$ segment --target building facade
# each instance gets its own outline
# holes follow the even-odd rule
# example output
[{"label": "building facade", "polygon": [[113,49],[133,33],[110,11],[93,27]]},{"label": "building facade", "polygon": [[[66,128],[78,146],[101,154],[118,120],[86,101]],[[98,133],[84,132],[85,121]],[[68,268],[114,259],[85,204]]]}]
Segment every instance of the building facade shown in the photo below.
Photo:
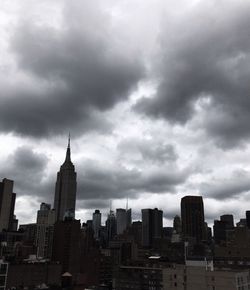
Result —
[{"label": "building facade", "polygon": [[51,209],[51,205],[50,204],[42,203],[40,206],[40,210],[38,210],[37,215],[37,226],[36,239],[37,253],[38,257],[49,258],[51,258],[52,252],[53,232],[55,220],[55,210]]}]

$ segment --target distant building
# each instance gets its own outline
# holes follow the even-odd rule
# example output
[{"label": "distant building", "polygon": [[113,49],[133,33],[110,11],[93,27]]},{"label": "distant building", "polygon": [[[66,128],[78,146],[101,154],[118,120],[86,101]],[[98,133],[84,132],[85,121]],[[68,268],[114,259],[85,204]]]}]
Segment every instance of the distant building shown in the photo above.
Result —
[{"label": "distant building", "polygon": [[99,239],[100,237],[101,219],[101,214],[99,210],[95,210],[94,214],[93,212],[92,224],[94,233],[94,237],[95,239]]},{"label": "distant building", "polygon": [[204,212],[203,200],[201,196],[186,196],[181,199],[181,211],[182,229],[183,237],[186,239],[193,239],[197,244],[205,239]]},{"label": "distant building", "polygon": [[11,180],[4,178],[0,184],[0,231],[4,230],[12,230],[14,226],[13,221],[15,224],[14,217],[14,212],[16,195],[17,194],[13,193],[13,188],[14,182]]},{"label": "distant building", "polygon": [[222,243],[224,243],[230,239],[231,233],[234,229],[234,224],[233,215],[222,215],[220,218],[220,220],[215,220],[213,229],[214,231],[214,240],[217,244]]},{"label": "distant building", "polygon": [[36,237],[37,253],[38,257],[49,258],[51,258],[52,252],[53,232],[55,220],[55,210],[51,208],[51,204],[41,203],[40,208],[37,213],[37,230]]},{"label": "distant building", "polygon": [[181,220],[180,216],[176,215],[174,218],[173,223],[173,229],[174,229],[176,234],[180,234],[181,232]]},{"label": "distant building", "polygon": [[154,239],[163,237],[162,236],[163,218],[163,214],[162,210],[158,210],[157,208],[153,209],[143,209],[141,210],[142,214],[142,246],[145,247],[152,247]]},{"label": "distant building", "polygon": [[245,218],[241,218],[239,222],[237,223],[236,224],[237,227],[246,227],[247,225],[247,220]]},{"label": "distant building", "polygon": [[119,235],[123,233],[131,224],[131,209],[128,210],[120,208],[118,209],[116,209],[117,228],[117,234]]},{"label": "distant building", "polygon": [[106,222],[106,226],[107,240],[108,241],[112,240],[116,235],[117,233],[117,227],[116,218],[114,213],[111,209],[110,211],[107,218]]},{"label": "distant building", "polygon": [[70,211],[73,216],[75,212],[76,196],[76,191],[77,187],[75,167],[71,161],[70,142],[69,138],[65,162],[61,166],[60,170],[57,174],[57,178],[55,190],[54,206],[56,214],[56,220],[63,220],[66,213]]},{"label": "distant building", "polygon": [[220,220],[226,222],[228,230],[229,229],[233,229],[234,227],[234,218],[232,214],[225,214],[220,216]]}]

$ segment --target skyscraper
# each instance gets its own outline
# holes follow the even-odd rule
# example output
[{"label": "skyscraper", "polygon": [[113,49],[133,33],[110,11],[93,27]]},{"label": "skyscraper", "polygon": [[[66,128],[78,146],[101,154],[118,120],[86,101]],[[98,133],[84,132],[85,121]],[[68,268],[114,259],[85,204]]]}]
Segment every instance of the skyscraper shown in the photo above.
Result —
[{"label": "skyscraper", "polygon": [[182,232],[185,239],[188,238],[192,238],[198,243],[204,240],[205,236],[204,215],[204,213],[203,200],[201,196],[186,196],[181,199],[181,210]]},{"label": "skyscraper", "polygon": [[101,214],[99,210],[95,210],[95,212],[93,214],[93,225],[92,223],[94,233],[94,237],[95,239],[99,239],[100,235],[101,221]]},{"label": "skyscraper", "polygon": [[123,233],[127,228],[127,227],[131,225],[131,209],[126,209],[118,208],[120,209],[116,209],[117,228],[117,233],[118,235]]},{"label": "skyscraper", "polygon": [[0,231],[4,230],[2,229],[8,230],[12,230],[13,228],[14,212],[16,195],[13,191],[13,186],[14,182],[11,180],[4,178],[0,184]]},{"label": "skyscraper", "polygon": [[65,215],[70,213],[74,216],[75,211],[76,195],[76,191],[77,185],[75,168],[71,160],[70,141],[70,137],[68,140],[68,145],[66,155],[65,162],[61,165],[60,170],[57,174],[57,178],[55,190],[54,206],[56,214],[56,220],[63,220]]},{"label": "skyscraper", "polygon": [[117,233],[117,227],[116,218],[113,210],[110,209],[110,211],[107,217],[106,223],[107,239],[109,241],[113,239]]},{"label": "skyscraper", "polygon": [[173,223],[173,227],[176,233],[179,234],[181,233],[181,220],[179,216],[177,214],[174,218]]},{"label": "skyscraper", "polygon": [[52,261],[59,261],[62,266],[62,272],[68,272],[73,275],[80,272],[80,243],[81,227],[80,220],[76,220],[69,217],[62,221],[57,221],[54,226],[53,250],[52,251]]},{"label": "skyscraper", "polygon": [[162,210],[158,210],[157,208],[153,209],[143,209],[141,210],[142,214],[142,245],[145,247],[152,247],[153,243],[154,238],[161,238],[162,234],[162,229],[163,221],[162,223],[163,214]]},{"label": "skyscraper", "polygon": [[50,258],[51,258],[52,252],[52,248],[53,234],[55,219],[55,210],[51,209],[51,204],[41,203],[40,208],[37,213],[37,230],[36,237],[37,253],[39,257]]}]

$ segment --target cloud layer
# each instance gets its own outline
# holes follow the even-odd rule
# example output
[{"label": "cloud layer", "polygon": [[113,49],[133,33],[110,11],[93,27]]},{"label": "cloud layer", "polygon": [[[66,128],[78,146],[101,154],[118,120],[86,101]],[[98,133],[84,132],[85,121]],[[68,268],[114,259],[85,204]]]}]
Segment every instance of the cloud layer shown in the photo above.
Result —
[{"label": "cloud layer", "polygon": [[191,121],[196,114],[200,115],[199,127],[204,129],[208,135],[215,139],[219,146],[228,147],[234,146],[246,138],[249,138],[250,132],[248,124],[249,120],[250,98],[249,100],[250,87],[248,79],[250,70],[249,62],[250,56],[250,40],[249,36],[250,14],[250,4],[245,1],[221,1],[219,5],[216,1],[203,1],[187,12],[167,21],[162,27],[160,35],[160,48],[159,57],[160,61],[156,62],[156,74],[158,81],[157,94],[152,98],[146,98],[139,100],[136,106],[137,110],[151,116],[163,118],[173,123],[184,124]]},{"label": "cloud layer", "polygon": [[15,56],[17,67],[15,86],[8,82],[2,84],[4,93],[0,100],[0,130],[7,132],[12,131],[18,134],[38,137],[54,134],[61,134],[69,130],[82,134],[84,131],[93,130],[108,131],[111,125],[105,118],[102,112],[111,109],[115,104],[128,98],[129,94],[144,74],[143,64],[139,59],[125,51],[112,31],[112,26],[107,14],[97,5],[98,1],[93,1],[86,5],[64,2],[61,22],[58,27],[54,27],[47,23],[41,23],[37,20],[31,19],[25,20],[21,18],[12,32],[9,44],[11,51]]},{"label": "cloud layer", "polygon": [[78,213],[86,217],[95,208],[108,209],[110,199],[114,200],[114,206],[121,207],[127,195],[132,201],[136,218],[140,216],[140,207],[161,207],[167,220],[180,212],[180,200],[183,195],[203,194],[205,203],[205,211],[209,221],[221,213],[234,213],[238,218],[250,205],[248,201],[249,191],[250,154],[249,137],[250,86],[249,82],[250,64],[250,4],[244,0],[200,1],[166,0],[113,1],[94,0],[90,2],[44,1],[37,3],[28,0],[20,1],[4,1],[0,13],[0,83],[1,87],[0,106],[0,176],[14,179],[18,196],[17,213],[26,219],[24,207],[28,204],[53,201],[56,173],[64,160],[65,142],[62,138],[70,131],[72,136],[72,159],[76,167],[78,179],[77,205]]}]

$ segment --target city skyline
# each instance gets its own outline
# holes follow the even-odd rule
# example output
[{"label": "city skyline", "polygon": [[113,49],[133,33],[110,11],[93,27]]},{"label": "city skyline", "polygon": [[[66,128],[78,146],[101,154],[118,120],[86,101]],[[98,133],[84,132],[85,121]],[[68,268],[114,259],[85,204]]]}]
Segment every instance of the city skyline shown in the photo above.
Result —
[{"label": "city skyline", "polygon": [[78,185],[76,207],[76,219],[89,220],[96,208],[103,214],[107,213],[112,199],[113,208],[125,208],[128,197],[134,220],[140,219],[140,208],[158,208],[163,210],[164,225],[170,225],[175,215],[180,213],[179,203],[182,197],[188,195],[201,195],[204,201],[205,219],[210,224],[222,214],[234,214],[235,220],[242,218],[246,210],[250,210],[250,134],[249,119],[250,101],[249,68],[250,44],[248,34],[250,18],[250,4],[245,1],[184,1],[149,0],[136,2],[108,0],[104,5],[100,0],[87,3],[60,1],[37,3],[30,1],[2,1],[0,16],[0,43],[1,53],[0,80],[1,86],[0,107],[0,178],[14,179],[16,198],[16,214],[21,224],[34,221],[41,202],[53,204],[57,172],[64,159],[68,132],[71,132],[72,161],[76,167]]}]

